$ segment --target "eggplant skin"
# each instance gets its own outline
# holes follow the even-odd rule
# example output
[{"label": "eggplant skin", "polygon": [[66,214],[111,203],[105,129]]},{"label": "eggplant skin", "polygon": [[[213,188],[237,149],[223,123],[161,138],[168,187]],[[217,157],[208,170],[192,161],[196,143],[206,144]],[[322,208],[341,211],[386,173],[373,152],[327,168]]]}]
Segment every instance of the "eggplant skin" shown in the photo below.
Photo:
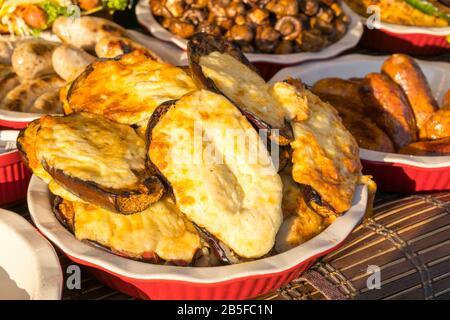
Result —
[{"label": "eggplant skin", "polygon": [[300,187],[305,198],[307,205],[314,211],[321,216],[325,218],[336,214],[337,212],[330,204],[323,200],[318,192],[310,186],[301,184]]},{"label": "eggplant skin", "polygon": [[188,59],[193,78],[198,87],[206,89],[225,96],[231,101],[254,126],[258,129],[266,130],[270,133],[272,129],[279,129],[279,134],[276,138],[269,135],[271,139],[275,139],[278,144],[283,146],[289,144],[293,139],[292,133],[287,123],[281,128],[274,128],[265,121],[246,109],[245,106],[241,106],[223,93],[216,85],[213,80],[205,76],[200,65],[200,60],[202,56],[206,56],[213,52],[226,53],[249,68],[252,71],[259,75],[259,72],[256,68],[235,45],[221,38],[217,38],[205,33],[197,33],[188,41],[187,51]]},{"label": "eggplant skin", "polygon": [[46,171],[50,174],[55,181],[67,190],[85,201],[92,203],[107,210],[127,215],[143,211],[161,198],[165,190],[164,186],[157,176],[151,176],[145,180],[138,190],[116,190],[105,188],[92,181],[85,181],[78,178],[67,175],[61,170],[50,167],[43,160],[42,165]]},{"label": "eggplant skin", "polygon": [[[75,236],[75,212],[71,202],[65,200],[60,197],[55,197],[53,203],[53,212],[58,221],[69,231]],[[135,257],[106,246],[99,243],[95,241],[89,240],[82,240],[90,245],[112,254],[122,256],[129,259],[155,264],[160,264],[163,260],[155,253],[148,255],[144,257]]]}]

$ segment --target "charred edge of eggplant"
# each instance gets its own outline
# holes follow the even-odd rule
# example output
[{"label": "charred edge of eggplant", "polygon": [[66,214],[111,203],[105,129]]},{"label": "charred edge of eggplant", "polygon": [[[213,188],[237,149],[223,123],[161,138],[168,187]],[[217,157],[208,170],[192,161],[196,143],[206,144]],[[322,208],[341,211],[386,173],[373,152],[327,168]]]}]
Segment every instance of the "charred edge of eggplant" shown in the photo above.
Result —
[{"label": "charred edge of eggplant", "polygon": [[29,164],[29,161],[27,153],[21,141],[24,137],[26,130],[32,125],[40,122],[40,119],[36,119],[31,122],[24,128],[22,128],[19,132],[18,136],[16,140],[16,144],[20,157],[21,155],[22,160],[29,169],[32,170],[32,169]]},{"label": "charred edge of eggplant", "polygon": [[307,204],[311,209],[320,215],[324,217],[323,212],[318,212],[312,205],[312,203],[314,203],[318,206],[333,214],[336,214],[337,212],[329,203],[322,199],[320,195],[315,189],[308,185],[300,184],[302,190]]},{"label": "charred edge of eggplant", "polygon": [[67,91],[67,96],[66,98],[68,103],[70,104],[70,99],[73,93],[73,89],[74,91],[79,85],[79,83],[86,79],[94,70],[94,63],[98,62],[96,61],[93,62],[87,66],[83,72],[71,82]]},{"label": "charred edge of eggplant", "polygon": [[[151,189],[149,186],[145,186],[148,191],[153,191],[153,193],[144,193],[139,191],[117,190],[105,188],[92,181],[87,181],[67,175],[61,170],[49,167],[45,161],[42,161],[42,166],[52,177],[59,184],[66,189],[82,199],[95,204],[110,211],[116,212],[124,215],[137,213],[142,211],[153,203],[159,200],[162,196],[164,192],[164,187],[161,181],[156,177],[151,180],[152,184]],[[146,200],[143,205],[144,209],[141,206],[135,210],[127,210],[121,205],[122,201],[133,196],[143,196],[138,203],[142,204],[142,201]],[[148,195],[150,198],[145,199]],[[148,185],[150,181],[146,181]]]},{"label": "charred edge of eggplant", "polygon": [[[152,139],[152,132],[155,127],[158,123],[161,118],[165,116],[168,111],[175,105],[178,100],[170,100],[160,104],[154,111],[149,119],[145,135],[146,139],[146,150],[149,151]],[[149,156],[149,152],[147,152],[146,159],[146,165],[150,170],[154,170],[155,175],[158,176],[171,197],[175,200],[172,188],[169,181],[166,178],[157,167],[151,160]]]},{"label": "charred edge of eggplant", "polygon": [[[205,76],[200,65],[200,59],[202,56],[206,56],[213,52],[217,51],[221,53],[227,53],[259,75],[259,71],[254,67],[240,50],[234,45],[226,40],[220,39],[220,40],[210,35],[203,33],[198,33],[189,40],[187,51],[189,63],[193,76],[194,81],[199,86],[217,93],[225,97],[238,108],[245,117],[258,129],[267,130],[270,138],[274,140],[280,145],[288,145],[292,140],[293,136],[288,124],[285,124],[283,128],[275,128],[246,109],[245,106],[242,106],[223,93],[217,86],[213,80]],[[279,129],[279,134],[276,140],[273,136],[271,131],[274,129]]]},{"label": "charred edge of eggplant", "polygon": [[218,38],[209,34],[203,32],[199,32],[192,36],[188,42],[187,47],[188,57],[189,61],[196,62],[194,63],[199,64],[200,57],[208,55],[213,52],[217,51],[221,53],[226,53],[233,57],[248,67],[253,71],[259,74],[258,70],[247,58],[237,46],[223,38]]},{"label": "charred edge of eggplant", "polygon": [[194,223],[193,224],[200,235],[211,247],[213,252],[220,262],[226,265],[236,264],[243,262],[250,261],[250,259],[245,259],[234,253],[232,249],[227,246],[227,251],[229,249],[231,257],[228,256],[223,246],[221,245],[226,246],[223,242],[218,239],[204,228],[201,227]]},{"label": "charred edge of eggplant", "polygon": [[[151,258],[142,258],[126,255],[126,253],[115,250],[96,241],[90,240],[80,240],[85,243],[108,253],[123,257],[129,259],[136,261],[154,264],[165,264],[163,263],[179,266],[189,266],[192,264],[181,260],[167,261],[161,258],[155,253],[152,254],[155,255]],[[63,202],[65,200],[58,196],[56,196],[53,203],[53,212],[56,218],[69,232],[75,236],[75,232],[73,228],[68,224],[64,216],[60,211],[59,207]]]},{"label": "charred edge of eggplant", "polygon": [[55,196],[53,203],[52,209],[55,216],[58,221],[59,222],[68,230],[72,233],[73,233],[73,227],[69,225],[68,221],[62,213],[59,207],[63,203],[63,199],[61,197],[57,196]]}]

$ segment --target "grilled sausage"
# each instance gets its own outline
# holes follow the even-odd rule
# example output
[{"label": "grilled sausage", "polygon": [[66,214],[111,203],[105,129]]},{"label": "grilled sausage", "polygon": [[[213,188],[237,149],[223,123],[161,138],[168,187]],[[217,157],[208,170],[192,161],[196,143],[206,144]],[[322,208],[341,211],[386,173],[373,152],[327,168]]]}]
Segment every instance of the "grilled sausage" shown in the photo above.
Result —
[{"label": "grilled sausage", "polygon": [[337,78],[326,78],[320,80],[315,83],[311,90],[312,92],[321,97],[325,95],[330,96],[339,96],[348,101],[352,101],[351,107],[353,111],[363,114],[367,114],[367,111],[359,93],[361,81],[348,80]]},{"label": "grilled sausage", "polygon": [[67,81],[70,81],[76,78],[85,68],[88,65],[95,60],[95,57],[80,49],[69,45],[62,45],[54,50],[52,57],[52,61],[53,67],[56,73],[62,78]]},{"label": "grilled sausage", "polygon": [[48,114],[62,114],[63,112],[62,104],[59,99],[59,88],[53,88],[38,97],[35,101],[32,106],[28,111],[28,112]]},{"label": "grilled sausage", "polygon": [[0,43],[0,64],[4,64],[9,65],[11,64],[11,57],[14,50],[15,43],[14,42],[1,40]]},{"label": "grilled sausage", "polygon": [[126,36],[126,30],[117,24],[108,20],[102,18],[89,16],[83,16],[77,19],[62,16],[62,17],[57,18],[53,24],[52,31],[65,43],[80,48],[93,51],[97,42],[105,36]]},{"label": "grilled sausage", "polygon": [[414,143],[400,149],[399,153],[412,155],[423,156],[441,156],[450,155],[450,137],[446,137],[448,138],[444,138],[431,141],[422,141]]},{"label": "grilled sausage", "polygon": [[405,94],[413,111],[415,117],[418,130],[419,138],[423,139],[426,138],[426,123],[428,118],[438,109],[438,105],[432,94],[431,90],[423,73],[419,66],[412,57],[401,54],[395,54],[386,59],[382,66],[382,71],[401,87]]},{"label": "grilled sausage", "polygon": [[130,39],[125,37],[111,36],[107,36],[98,41],[95,47],[96,54],[100,58],[113,58],[133,51],[139,49],[145,52],[156,61],[162,62],[162,59],[154,53],[145,47],[138,43]]},{"label": "grilled sausage", "polygon": [[345,99],[340,96],[322,95],[318,95],[321,99],[330,103],[338,111],[344,125],[357,141],[359,147],[371,150],[385,152],[395,152],[394,146],[388,135],[374,123],[372,119],[365,116],[356,111],[350,106],[352,101]]},{"label": "grilled sausage", "polygon": [[25,79],[27,80],[34,79],[54,73],[51,59],[53,51],[57,47],[56,43],[51,42],[39,39],[34,39],[22,42],[15,48],[11,58],[13,69],[21,79]]},{"label": "grilled sausage", "polygon": [[5,98],[0,105],[0,109],[3,109],[15,111],[29,112],[37,98],[51,89],[61,87],[65,82],[57,76],[54,75],[49,77],[40,79],[29,80],[22,83],[8,93]]},{"label": "grilled sausage", "polygon": [[400,87],[385,75],[376,73],[369,73],[364,79],[362,83],[361,92],[364,103],[368,106],[373,114],[372,118],[375,123],[388,134],[397,148],[403,147],[415,141],[416,141],[416,128],[414,116],[406,98]]},{"label": "grilled sausage", "polygon": [[1,102],[8,93],[10,91],[17,86],[20,82],[18,78],[10,66],[4,65],[0,65],[0,100]]},{"label": "grilled sausage", "polygon": [[433,114],[428,120],[426,124],[426,131],[428,139],[437,139],[441,138],[450,137],[450,109],[440,109]]}]

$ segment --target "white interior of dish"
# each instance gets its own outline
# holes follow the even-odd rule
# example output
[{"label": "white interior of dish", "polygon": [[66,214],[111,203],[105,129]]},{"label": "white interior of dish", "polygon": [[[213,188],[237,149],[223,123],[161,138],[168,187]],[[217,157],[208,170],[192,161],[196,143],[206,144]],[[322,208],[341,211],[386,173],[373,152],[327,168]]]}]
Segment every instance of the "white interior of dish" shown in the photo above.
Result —
[{"label": "white interior of dish", "polygon": [[[425,34],[437,36],[446,36],[450,34],[450,26],[446,27],[430,27],[408,26],[402,25],[389,23],[385,22],[380,22],[380,29],[399,34]],[[367,19],[358,15],[364,25],[366,25]]]},{"label": "white interior of dish", "polygon": [[110,271],[128,277],[138,279],[164,279],[203,283],[213,283],[242,277],[275,273],[287,270],[310,258],[320,254],[335,247],[344,240],[359,223],[364,215],[367,203],[367,187],[358,185],[355,192],[351,209],[343,215],[338,218],[325,230],[317,236],[293,249],[278,255],[250,262],[228,266],[212,267],[184,267],[155,265],[123,258],[77,240],[69,231],[64,228],[56,218],[52,210],[52,197],[46,184],[39,178],[32,176],[28,191],[28,205],[32,219],[44,235],[69,255]]},{"label": "white interior of dish", "polygon": [[[367,73],[374,72],[379,72],[382,64],[389,56],[381,56],[355,55],[343,56],[332,60],[308,63],[300,66],[284,68],[277,73],[270,81],[271,83],[289,78],[287,77],[299,78],[308,85],[312,85],[319,80],[329,77],[337,77],[346,79],[353,77],[364,77]],[[362,149],[360,155],[361,159],[374,161],[398,163],[427,168],[433,168],[450,166],[450,156],[415,156],[381,152]],[[450,64],[448,63],[417,60],[429,83],[435,97],[440,104],[445,93],[450,87]]]},{"label": "white interior of dish", "polygon": [[0,209],[0,300],[28,300],[51,299],[60,299],[62,287],[62,275],[58,258],[52,246],[25,219],[14,213]]},{"label": "white interior of dish", "polygon": [[[348,31],[343,38],[318,52],[305,52],[289,54],[246,54],[246,57],[252,62],[269,62],[279,64],[291,64],[316,59],[323,59],[332,57],[342,52],[355,46],[361,37],[363,32],[363,26],[358,15],[353,12],[345,3],[342,3],[343,10],[351,19]],[[187,40],[173,34],[161,26],[156,20],[152,14],[148,0],[139,0],[136,9],[136,15],[140,24],[148,29],[152,35],[161,40],[173,43],[181,49],[186,50],[187,44]]]}]

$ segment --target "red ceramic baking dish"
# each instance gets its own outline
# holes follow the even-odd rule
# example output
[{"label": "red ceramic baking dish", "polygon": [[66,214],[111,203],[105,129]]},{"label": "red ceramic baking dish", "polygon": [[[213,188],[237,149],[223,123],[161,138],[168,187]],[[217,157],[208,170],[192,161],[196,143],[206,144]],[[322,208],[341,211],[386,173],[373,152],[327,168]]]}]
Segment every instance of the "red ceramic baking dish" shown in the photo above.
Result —
[{"label": "red ceramic baking dish", "polygon": [[364,26],[364,31],[359,44],[362,47],[373,50],[391,53],[403,53],[413,55],[419,55],[426,56],[442,54],[450,51],[450,44],[448,38],[450,34],[450,27],[421,27],[400,25],[383,22],[379,22],[379,28],[368,28],[366,18],[360,17]]},{"label": "red ceramic baking dish", "polygon": [[[364,173],[372,175],[378,186],[379,190],[391,192],[422,192],[429,191],[450,190],[450,156],[415,156],[378,152],[361,149],[360,154]],[[270,81],[273,82],[282,80],[290,77],[299,78],[308,85],[312,85],[318,80],[329,77],[349,78],[356,77],[362,77],[371,72],[378,72],[387,56],[348,55],[327,61],[307,63],[301,66],[286,68],[277,73]],[[427,79],[436,98],[440,101],[446,90],[450,89],[450,63],[434,62],[417,60]]]},{"label": "red ceramic baking dish", "polygon": [[136,261],[115,255],[99,248],[78,240],[67,230],[60,223],[52,212],[52,197],[46,184],[34,175],[31,180],[28,192],[28,205],[32,219],[39,230],[71,259],[79,264],[89,267],[95,276],[109,286],[133,297],[148,299],[239,299],[252,298],[271,291],[289,282],[300,275],[306,269],[319,257],[338,247],[359,223],[364,215],[367,203],[367,188],[363,186],[357,186],[350,210],[338,218],[324,231],[312,239],[284,253],[250,262],[226,266],[214,267],[188,267],[157,265]]},{"label": "red ceramic baking dish", "polygon": [[21,129],[25,127],[30,122],[42,116],[39,114],[5,110],[0,110],[0,126],[7,128],[14,129]]},{"label": "red ceramic baking dish", "polygon": [[26,167],[22,161],[17,149],[6,153],[0,154],[0,206],[5,206],[25,199],[28,185],[31,176],[31,172]]}]

